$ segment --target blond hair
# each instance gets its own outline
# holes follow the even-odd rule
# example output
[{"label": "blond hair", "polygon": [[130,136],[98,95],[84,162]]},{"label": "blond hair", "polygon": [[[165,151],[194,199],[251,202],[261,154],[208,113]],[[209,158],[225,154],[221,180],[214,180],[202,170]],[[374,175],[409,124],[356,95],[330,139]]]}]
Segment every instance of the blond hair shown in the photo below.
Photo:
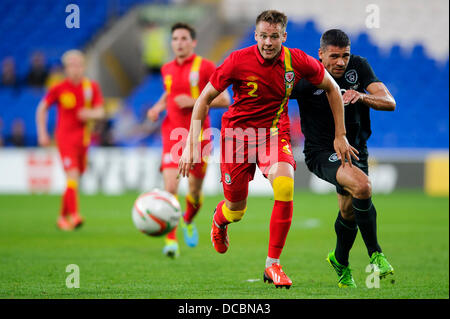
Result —
[{"label": "blond hair", "polygon": [[85,56],[83,52],[79,50],[74,49],[66,51],[63,55],[62,54],[61,60],[64,66],[67,62],[69,58],[73,56],[77,56],[81,58],[83,61],[84,63],[85,57]]}]

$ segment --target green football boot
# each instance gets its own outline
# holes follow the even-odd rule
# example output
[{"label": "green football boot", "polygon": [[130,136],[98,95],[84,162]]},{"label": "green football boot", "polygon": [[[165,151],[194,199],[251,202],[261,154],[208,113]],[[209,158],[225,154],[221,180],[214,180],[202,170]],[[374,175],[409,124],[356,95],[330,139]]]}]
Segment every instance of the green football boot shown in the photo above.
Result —
[{"label": "green football boot", "polygon": [[334,249],[328,255],[326,259],[334,269],[336,272],[339,278],[338,285],[339,288],[343,288],[350,287],[355,288],[357,287],[352,275],[350,265],[348,266],[341,265],[337,260],[334,253]]},{"label": "green football boot", "polygon": [[384,254],[379,252],[374,252],[370,258],[370,264],[372,264],[378,266],[380,279],[384,278],[388,275],[393,275],[394,273],[394,269],[387,260]]}]

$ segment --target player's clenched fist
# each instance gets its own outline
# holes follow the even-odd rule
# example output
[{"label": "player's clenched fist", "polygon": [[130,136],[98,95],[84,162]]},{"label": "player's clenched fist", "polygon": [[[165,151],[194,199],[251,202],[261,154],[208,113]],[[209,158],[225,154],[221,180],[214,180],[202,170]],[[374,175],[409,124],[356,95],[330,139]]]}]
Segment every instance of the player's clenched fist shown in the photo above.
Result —
[{"label": "player's clenched fist", "polygon": [[147,111],[147,118],[149,118],[152,122],[156,122],[157,121],[159,117],[159,113],[160,113],[158,109],[156,108],[152,108]]},{"label": "player's clenched fist", "polygon": [[195,100],[190,96],[186,94],[179,94],[174,98],[174,102],[178,105],[180,109],[187,108],[191,108],[194,106]]}]

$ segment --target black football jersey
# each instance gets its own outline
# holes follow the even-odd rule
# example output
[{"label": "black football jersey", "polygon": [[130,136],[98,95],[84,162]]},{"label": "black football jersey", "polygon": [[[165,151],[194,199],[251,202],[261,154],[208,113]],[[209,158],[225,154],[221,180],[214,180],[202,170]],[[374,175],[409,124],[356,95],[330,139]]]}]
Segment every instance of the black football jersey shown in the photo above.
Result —
[{"label": "black football jersey", "polygon": [[[305,154],[316,151],[333,149],[334,135],[335,131],[333,115],[325,91],[320,89],[303,79],[301,79],[293,90],[290,98],[297,99],[300,111],[301,124],[301,128],[305,138],[304,150]],[[347,134],[347,138],[350,144],[359,150],[366,147],[366,142],[371,135],[370,118],[370,108],[363,103],[357,102],[358,103],[345,105],[345,122]],[[339,86],[343,95],[349,89],[364,93],[369,84],[379,81],[369,63],[365,58],[355,55],[351,55],[349,63],[343,76],[335,80]]]}]

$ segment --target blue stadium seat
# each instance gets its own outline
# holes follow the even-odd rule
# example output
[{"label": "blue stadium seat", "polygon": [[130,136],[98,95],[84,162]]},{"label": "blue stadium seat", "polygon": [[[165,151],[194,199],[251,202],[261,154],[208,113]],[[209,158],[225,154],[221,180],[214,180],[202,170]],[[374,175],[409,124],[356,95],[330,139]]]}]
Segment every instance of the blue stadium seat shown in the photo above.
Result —
[{"label": "blue stadium seat", "polygon": [[[449,148],[449,131],[448,127],[449,111],[449,60],[440,64],[428,56],[423,45],[417,44],[409,54],[399,45],[393,45],[388,55],[383,55],[367,33],[361,32],[358,36],[351,37],[352,45],[352,53],[363,56],[368,59],[376,74],[387,86],[396,99],[397,105],[396,112],[381,112],[371,111],[372,126],[373,134],[368,144],[372,147],[390,147]],[[287,29],[288,35],[286,46],[299,48],[316,58],[321,34],[316,27],[314,21],[309,20],[303,23],[295,22],[289,22]],[[248,34],[236,48],[241,48],[255,44],[252,26]],[[291,106],[288,113],[293,112]]]},{"label": "blue stadium seat", "polygon": [[[111,8],[107,7],[113,2],[106,0],[93,1],[89,0],[65,1],[43,0],[38,1],[30,0],[2,0],[0,14],[0,62],[6,57],[11,56],[15,59],[17,76],[23,81],[30,67],[30,58],[33,52],[37,50],[43,52],[47,59],[48,65],[53,65],[60,62],[60,57],[64,51],[74,48],[81,48],[106,24]],[[0,117],[3,121],[3,130],[2,134],[6,135],[10,134],[11,125],[15,118],[23,119],[26,129],[26,139],[29,146],[36,145],[35,109],[44,92],[40,91],[30,90],[25,87],[19,90],[0,88]],[[68,29],[65,25],[65,7],[71,3],[76,3],[80,9],[80,29]],[[141,0],[118,0],[113,3],[116,3],[120,9],[117,13],[119,16],[125,13],[135,4],[152,2]],[[51,109],[49,116],[49,122],[50,128],[54,128],[56,115],[55,109]],[[169,1],[157,1],[162,4]],[[58,16],[62,19],[50,18]]]},{"label": "blue stadium seat", "polygon": [[[393,45],[388,55],[382,55],[379,49],[367,34],[363,32],[352,38],[352,53],[363,56],[368,59],[378,77],[385,83],[395,97],[397,104],[396,112],[381,112],[371,111],[372,126],[373,134],[369,141],[369,147],[385,147],[396,148],[400,147],[437,148],[448,148],[449,142],[448,120],[449,116],[449,93],[448,89],[449,81],[449,60],[440,65],[428,57],[422,45],[416,45],[409,54],[399,45]],[[290,22],[287,27],[288,39],[286,46],[291,47],[297,47],[316,58],[321,34],[316,27],[314,21],[310,20],[304,23]],[[145,81],[128,99],[138,109],[143,102],[142,97],[145,91],[150,92],[149,88],[157,86],[156,82],[161,79],[155,79],[155,85]],[[255,44],[253,26],[235,49],[239,49]],[[211,109],[210,114],[212,126],[220,128],[221,116],[225,110],[219,109]],[[289,113],[292,117],[297,112],[295,103],[290,103]]]},{"label": "blue stadium seat", "polygon": [[[361,31],[360,35],[352,36],[352,53],[366,57],[377,75],[388,87],[396,99],[397,107],[396,112],[371,112],[373,134],[369,142],[370,147],[423,147],[448,148],[449,142],[448,120],[449,116],[449,59],[442,64],[429,57],[423,45],[418,44],[408,53],[399,45],[393,45],[388,54],[383,55],[367,33]],[[82,15],[82,29],[67,29],[64,24],[64,19],[42,19],[42,16],[55,15],[65,13],[65,7],[71,1],[34,0],[2,0],[2,9],[0,13],[0,61],[7,56],[15,57],[18,74],[23,78],[29,69],[29,59],[34,50],[41,50],[46,55],[49,66],[59,62],[61,55],[66,49],[83,47],[100,28],[105,25],[109,15],[108,8],[108,1],[77,0]],[[34,120],[34,111],[44,92],[25,89],[20,90],[0,88],[0,117],[3,121],[3,134],[8,133],[13,119],[20,117],[25,121],[27,140],[35,146],[36,130]],[[286,46],[299,48],[316,58],[321,34],[313,19],[302,22],[289,22],[287,27],[288,37]],[[163,91],[161,76],[154,76],[145,79],[125,101],[139,119],[144,119],[147,108],[155,103]],[[118,14],[125,14],[131,7],[149,1],[141,0],[116,0]],[[254,28],[251,26],[235,49],[254,45]],[[211,109],[210,114],[212,126],[220,128],[221,118],[226,109]],[[158,145],[160,139],[154,136],[143,141],[148,145]],[[54,127],[55,119],[55,112],[52,108],[49,120],[50,126]],[[290,103],[289,114],[296,114],[295,103]],[[62,43],[53,40],[62,38],[67,39]],[[34,21],[40,21],[37,29]],[[164,0],[157,3],[169,3]]]}]

